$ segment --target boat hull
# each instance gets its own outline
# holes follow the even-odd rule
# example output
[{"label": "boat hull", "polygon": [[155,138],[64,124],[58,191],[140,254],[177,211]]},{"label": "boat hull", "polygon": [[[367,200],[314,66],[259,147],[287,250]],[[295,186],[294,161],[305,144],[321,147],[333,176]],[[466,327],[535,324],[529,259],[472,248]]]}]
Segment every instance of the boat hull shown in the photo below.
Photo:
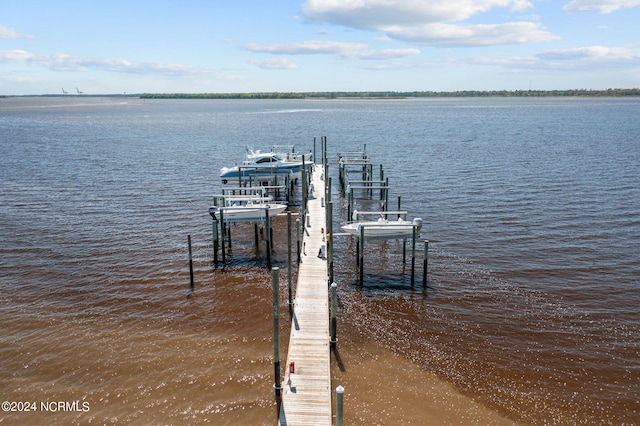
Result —
[{"label": "boat hull", "polygon": [[247,160],[241,165],[230,167],[225,167],[221,169],[220,176],[223,184],[235,179],[254,179],[259,182],[264,182],[279,176],[289,176],[294,179],[301,178],[302,168],[311,169],[313,163],[309,162],[297,161],[302,158],[297,155],[293,156],[289,155],[281,156],[272,152],[268,153],[262,153],[258,151],[252,153],[247,156]]},{"label": "boat hull", "polygon": [[270,218],[282,213],[288,206],[284,204],[268,203],[269,204],[248,206],[249,205],[239,206],[218,207],[214,206],[209,208],[209,212],[212,217],[216,219],[222,219],[226,222],[253,221],[265,220],[267,211]]},{"label": "boat hull", "polygon": [[347,233],[356,237],[360,237],[362,230],[364,231],[364,237],[367,238],[393,239],[398,238],[411,238],[416,228],[416,236],[419,235],[422,222],[410,222],[401,220],[395,221],[380,220],[378,221],[372,221],[354,222],[343,225],[342,230]]},{"label": "boat hull", "polygon": [[241,178],[249,178],[253,177],[260,181],[261,180],[267,180],[276,176],[285,176],[289,175],[293,178],[300,178],[302,166],[298,166],[292,165],[293,166],[275,167],[252,167],[248,166],[225,168],[221,169],[220,177],[223,182]]}]

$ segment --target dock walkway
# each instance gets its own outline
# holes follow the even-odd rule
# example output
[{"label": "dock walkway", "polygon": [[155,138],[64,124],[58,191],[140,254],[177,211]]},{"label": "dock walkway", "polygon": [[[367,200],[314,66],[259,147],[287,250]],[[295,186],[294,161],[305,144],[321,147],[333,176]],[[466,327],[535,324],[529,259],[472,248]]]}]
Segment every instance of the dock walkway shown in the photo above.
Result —
[{"label": "dock walkway", "polygon": [[[308,199],[308,213],[309,217],[303,237],[303,247],[302,262],[299,266],[296,297],[295,299],[284,381],[282,385],[282,402],[279,419],[279,425],[331,425],[332,421],[330,353],[327,258],[317,257],[321,248],[325,244],[323,232],[326,227],[325,218],[324,193],[323,166],[317,165],[312,175],[312,181],[315,196]],[[294,362],[294,373],[290,373],[290,366]]]}]

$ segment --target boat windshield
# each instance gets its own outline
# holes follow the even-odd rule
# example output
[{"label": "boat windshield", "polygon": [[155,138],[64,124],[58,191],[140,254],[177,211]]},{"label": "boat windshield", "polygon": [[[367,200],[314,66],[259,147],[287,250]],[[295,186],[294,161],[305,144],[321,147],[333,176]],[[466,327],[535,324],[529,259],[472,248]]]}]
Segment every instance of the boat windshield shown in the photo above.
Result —
[{"label": "boat windshield", "polygon": [[260,158],[255,161],[256,164],[267,163],[282,161],[278,156],[272,155],[274,156],[271,156]]}]

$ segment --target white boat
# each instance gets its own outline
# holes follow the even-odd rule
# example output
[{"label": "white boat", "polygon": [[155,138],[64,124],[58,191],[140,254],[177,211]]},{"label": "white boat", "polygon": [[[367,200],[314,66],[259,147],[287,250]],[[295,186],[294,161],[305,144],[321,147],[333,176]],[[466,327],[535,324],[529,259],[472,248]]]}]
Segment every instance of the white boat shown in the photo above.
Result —
[{"label": "white boat", "polygon": [[[256,188],[255,191],[260,191],[255,193],[247,195],[225,195],[214,197],[214,206],[209,207],[209,214],[216,220],[220,219],[226,222],[239,221],[254,221],[265,220],[267,213],[270,218],[286,210],[287,205],[282,203],[273,202],[271,197],[266,195],[264,188]],[[243,190],[243,188],[238,189]]]},{"label": "white boat", "polygon": [[254,221],[265,220],[267,213],[270,218],[283,212],[287,208],[286,204],[272,202],[268,202],[268,198],[257,197],[251,198],[244,198],[236,197],[229,199],[225,206],[213,206],[209,207],[209,213],[215,220],[224,220],[225,222]]},{"label": "white boat", "polygon": [[[299,154],[282,156],[277,153],[273,152],[250,151],[242,165],[230,167],[223,167],[220,173],[220,177],[223,183],[227,183],[232,180],[242,178],[253,178],[258,182],[263,182],[268,181],[275,176],[289,176],[294,179],[300,178],[303,165],[302,157]],[[304,166],[310,169],[313,163],[305,160]]]},{"label": "white boat", "polygon": [[348,223],[342,226],[342,231],[360,238],[361,230],[364,230],[364,237],[367,238],[393,239],[398,238],[412,238],[414,228],[416,228],[416,236],[419,235],[422,225],[422,218],[416,218],[411,221],[404,220],[400,218],[396,220],[388,220],[381,217],[375,221],[361,221]]}]

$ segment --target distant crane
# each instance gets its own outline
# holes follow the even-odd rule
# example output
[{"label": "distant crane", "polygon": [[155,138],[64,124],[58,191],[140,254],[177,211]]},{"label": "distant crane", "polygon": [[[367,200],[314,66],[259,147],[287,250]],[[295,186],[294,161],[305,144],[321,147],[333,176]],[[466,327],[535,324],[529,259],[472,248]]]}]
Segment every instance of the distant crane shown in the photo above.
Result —
[{"label": "distant crane", "polygon": [[65,91],[63,87],[62,90],[63,94],[67,94],[69,93]]},{"label": "distant crane", "polygon": [[85,92],[80,91],[77,86],[76,88],[77,94],[82,94]]}]

